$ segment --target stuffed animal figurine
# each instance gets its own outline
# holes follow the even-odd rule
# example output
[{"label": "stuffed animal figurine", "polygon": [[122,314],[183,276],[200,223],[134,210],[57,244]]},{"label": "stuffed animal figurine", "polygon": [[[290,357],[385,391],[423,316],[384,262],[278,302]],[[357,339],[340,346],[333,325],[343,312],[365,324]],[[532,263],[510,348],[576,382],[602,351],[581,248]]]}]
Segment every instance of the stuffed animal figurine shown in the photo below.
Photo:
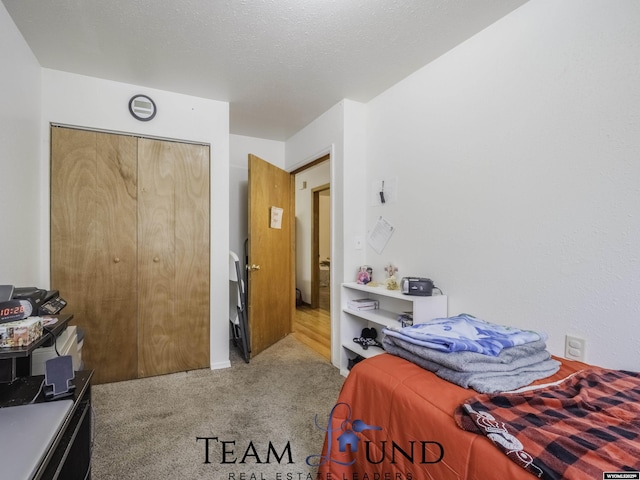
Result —
[{"label": "stuffed animal figurine", "polygon": [[360,267],[359,271],[357,275],[357,283],[365,285],[369,283],[371,279],[366,267]]},{"label": "stuffed animal figurine", "polygon": [[396,279],[395,274],[399,269],[391,263],[384,267],[387,274],[387,277],[385,281],[386,288],[389,290],[399,290],[399,285]]}]

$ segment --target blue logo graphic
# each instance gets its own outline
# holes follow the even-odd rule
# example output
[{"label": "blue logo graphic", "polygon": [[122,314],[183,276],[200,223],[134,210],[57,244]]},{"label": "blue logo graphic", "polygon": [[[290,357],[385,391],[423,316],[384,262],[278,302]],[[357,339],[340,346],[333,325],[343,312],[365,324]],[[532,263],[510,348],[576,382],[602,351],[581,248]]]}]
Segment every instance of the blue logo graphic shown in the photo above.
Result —
[{"label": "blue logo graphic", "polygon": [[[359,419],[352,420],[352,411],[350,405],[341,401],[335,405],[332,409],[329,416],[326,430],[319,426],[317,414],[314,421],[317,428],[327,433],[327,448],[326,455],[311,455],[306,458],[307,465],[316,467],[332,461],[338,464],[348,466],[355,463],[355,459],[348,462],[344,462],[331,458],[334,431],[338,436],[337,438],[340,452],[346,452],[348,446],[352,452],[357,452],[361,440],[357,434],[366,430],[383,430],[378,426],[370,425]],[[347,407],[347,414],[345,419],[340,425],[339,429],[332,429],[332,422],[336,409],[341,406]],[[318,463],[313,463],[315,458]]]}]

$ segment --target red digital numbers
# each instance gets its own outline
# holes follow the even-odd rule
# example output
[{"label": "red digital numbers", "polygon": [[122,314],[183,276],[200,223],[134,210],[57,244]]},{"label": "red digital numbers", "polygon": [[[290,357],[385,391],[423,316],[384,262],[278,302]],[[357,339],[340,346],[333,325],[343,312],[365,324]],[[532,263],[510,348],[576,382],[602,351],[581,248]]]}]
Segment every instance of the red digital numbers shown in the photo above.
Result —
[{"label": "red digital numbers", "polygon": [[24,314],[25,312],[25,307],[22,305],[18,305],[20,306],[8,307],[0,309],[0,316],[5,317],[12,316],[10,315]]}]

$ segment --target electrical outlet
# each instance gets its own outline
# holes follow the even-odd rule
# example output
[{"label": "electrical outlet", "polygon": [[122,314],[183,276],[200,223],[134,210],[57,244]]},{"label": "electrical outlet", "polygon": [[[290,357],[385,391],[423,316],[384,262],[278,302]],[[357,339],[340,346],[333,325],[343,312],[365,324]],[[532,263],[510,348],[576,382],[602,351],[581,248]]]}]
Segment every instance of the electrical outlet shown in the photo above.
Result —
[{"label": "electrical outlet", "polygon": [[585,346],[586,342],[585,339],[573,336],[566,335],[565,340],[565,358],[572,360],[583,361],[585,360]]}]

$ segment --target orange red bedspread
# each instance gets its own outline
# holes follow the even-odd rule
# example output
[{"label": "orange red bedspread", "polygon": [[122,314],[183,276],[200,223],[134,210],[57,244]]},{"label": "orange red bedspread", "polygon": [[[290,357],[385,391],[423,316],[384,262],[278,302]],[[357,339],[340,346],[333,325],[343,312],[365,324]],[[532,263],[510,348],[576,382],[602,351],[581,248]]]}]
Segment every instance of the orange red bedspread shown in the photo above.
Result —
[{"label": "orange red bedspread", "polygon": [[[456,408],[469,398],[479,395],[474,391],[462,388],[439,378],[434,374],[404,359],[386,353],[361,362],[353,368],[345,382],[327,423],[327,433],[322,455],[314,460],[318,466],[317,480],[410,480],[414,479],[441,480],[492,480],[497,478],[531,480],[534,476],[512,461],[486,437],[461,429],[453,418]],[[535,383],[544,383],[563,379],[576,372],[588,368],[586,364],[560,359],[562,363],[559,371],[551,377]]]}]

